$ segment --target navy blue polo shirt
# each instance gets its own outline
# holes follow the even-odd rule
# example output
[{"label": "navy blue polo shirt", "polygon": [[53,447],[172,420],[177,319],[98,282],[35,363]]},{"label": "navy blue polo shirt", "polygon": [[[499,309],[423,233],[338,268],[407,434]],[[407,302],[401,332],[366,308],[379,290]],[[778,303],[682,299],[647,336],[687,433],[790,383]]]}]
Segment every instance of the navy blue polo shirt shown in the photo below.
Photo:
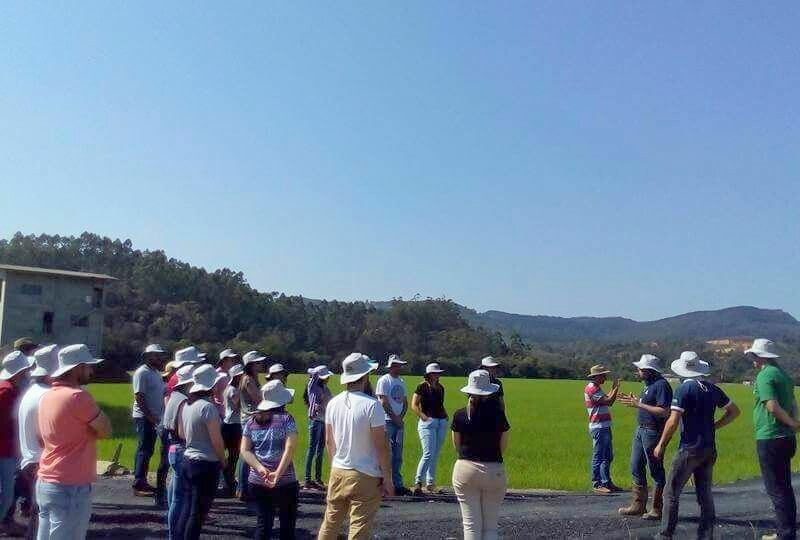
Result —
[{"label": "navy blue polo shirt", "polygon": [[[669,409],[672,402],[673,398],[673,392],[671,386],[663,377],[659,377],[647,382],[645,387],[640,394],[640,402],[647,405]],[[661,430],[666,422],[666,417],[660,417],[639,408],[637,418],[640,425],[654,426]]]},{"label": "navy blue polo shirt", "polygon": [[671,409],[682,412],[680,450],[699,450],[715,448],[715,430],[714,426],[716,409],[727,407],[731,402],[727,395],[717,386],[709,381],[694,379],[687,379],[676,389]]}]

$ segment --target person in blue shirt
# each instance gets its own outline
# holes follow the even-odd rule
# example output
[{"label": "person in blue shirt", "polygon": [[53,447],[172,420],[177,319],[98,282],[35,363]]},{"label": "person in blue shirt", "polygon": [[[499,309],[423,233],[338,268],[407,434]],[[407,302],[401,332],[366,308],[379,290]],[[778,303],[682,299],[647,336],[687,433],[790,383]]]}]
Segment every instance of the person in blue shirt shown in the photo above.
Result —
[{"label": "person in blue shirt", "polygon": [[[662,519],[663,493],[666,477],[662,460],[653,459],[653,450],[659,441],[670,410],[673,397],[672,388],[662,375],[662,361],[654,355],[644,353],[639,361],[632,364],[637,368],[637,375],[646,384],[638,398],[633,394],[622,394],[620,401],[626,406],[636,408],[638,426],[634,433],[631,455],[631,470],[633,481],[631,504],[618,510],[621,515],[630,516],[642,515],[646,520],[658,520]],[[648,493],[646,468],[649,468],[654,484],[653,503],[651,511],[647,512]]]},{"label": "person in blue shirt", "polygon": [[[700,512],[697,539],[712,538],[715,519],[715,508],[711,489],[713,468],[717,457],[715,431],[731,423],[740,413],[738,408],[719,387],[704,378],[710,373],[710,365],[699,358],[695,352],[685,351],[671,365],[671,370],[684,380],[675,392],[670,414],[661,437],[653,452],[655,458],[661,460],[672,437],[680,425],[681,431],[679,448],[672,462],[666,485],[665,499],[667,504],[658,538],[672,538],[677,525],[680,494],[690,477],[694,478],[695,490]],[[715,422],[715,414],[718,407],[724,410],[723,416]]]}]

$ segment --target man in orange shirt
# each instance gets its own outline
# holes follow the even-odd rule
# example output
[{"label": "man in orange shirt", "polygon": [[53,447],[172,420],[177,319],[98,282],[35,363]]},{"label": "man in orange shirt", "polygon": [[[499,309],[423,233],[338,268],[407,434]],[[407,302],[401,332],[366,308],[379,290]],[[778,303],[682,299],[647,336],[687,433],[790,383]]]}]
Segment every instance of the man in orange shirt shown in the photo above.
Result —
[{"label": "man in orange shirt", "polygon": [[39,505],[39,527],[38,540],[85,538],[91,515],[91,485],[96,479],[96,440],[111,437],[111,424],[109,419],[99,408],[92,396],[80,387],[90,381],[93,371],[92,366],[103,360],[93,358],[86,345],[71,345],[60,349],[58,355],[59,367],[53,372],[51,389],[42,396],[39,406],[39,428],[43,446],[38,473],[36,495]]}]

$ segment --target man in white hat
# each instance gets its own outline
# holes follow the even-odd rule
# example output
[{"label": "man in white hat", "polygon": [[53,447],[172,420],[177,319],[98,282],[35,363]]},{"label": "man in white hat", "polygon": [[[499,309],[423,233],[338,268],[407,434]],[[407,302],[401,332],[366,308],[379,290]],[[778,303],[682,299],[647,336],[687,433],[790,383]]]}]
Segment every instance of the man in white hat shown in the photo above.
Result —
[{"label": "man in white hat", "polygon": [[40,399],[50,388],[50,376],[58,366],[58,347],[54,345],[49,345],[36,350],[33,356],[35,365],[30,374],[32,383],[25,392],[20,400],[18,418],[18,427],[21,456],[20,467],[21,471],[20,478],[24,485],[24,492],[29,493],[32,500],[27,536],[31,539],[35,537],[38,521],[38,508],[36,507],[34,494],[40,456],[42,451],[38,423],[38,411]]},{"label": "man in white hat", "polygon": [[593,492],[602,495],[608,495],[617,491],[621,491],[613,482],[611,478],[611,465],[613,458],[612,421],[610,408],[615,402],[618,396],[620,384],[619,379],[615,380],[609,394],[605,393],[602,387],[611,371],[600,364],[591,367],[587,377],[589,381],[584,390],[584,402],[587,410],[589,423],[589,432],[592,439],[591,478]]},{"label": "man in white hat", "polygon": [[[158,435],[156,427],[160,424],[164,406],[165,384],[161,375],[167,353],[159,344],[148,344],[141,355],[143,363],[134,372],[132,380],[132,389],[134,397],[132,408],[132,416],[138,441],[134,465],[134,481],[132,489],[135,496],[153,496],[157,490],[148,483],[147,478],[150,460],[154,452],[156,440]],[[165,455],[163,455],[163,467],[169,467]]]},{"label": "man in white hat", "polygon": [[93,397],[81,386],[88,384],[93,374],[93,366],[103,360],[94,358],[86,345],[70,345],[60,349],[58,353],[59,366],[52,374],[51,389],[42,396],[39,405],[39,426],[43,449],[40,459],[36,489],[36,498],[40,508],[38,540],[47,540],[51,538],[84,538],[89,524],[92,503],[91,498],[92,484],[97,478],[96,465],[97,460],[96,439],[110,438],[112,432],[111,421],[99,408]]},{"label": "man in white hat", "polygon": [[489,396],[487,399],[497,401],[503,411],[505,411],[504,396],[504,391],[502,382],[499,378],[500,363],[495,360],[493,356],[487,356],[481,359],[481,365],[480,369],[487,371],[490,375],[490,381],[499,387],[498,391]]},{"label": "man in white hat", "polygon": [[0,532],[9,535],[19,535],[25,530],[13,520],[13,514],[8,514],[15,502],[15,479],[19,466],[20,450],[17,429],[17,407],[29,372],[33,364],[33,360],[20,351],[15,351],[5,356],[0,373],[0,519],[10,516],[10,520],[4,518],[0,525]]},{"label": "man in white hat", "polygon": [[772,501],[776,516],[777,534],[762,536],[764,540],[776,538],[793,540],[797,537],[796,501],[791,479],[791,460],[796,451],[796,432],[800,429],[792,379],[777,363],[778,356],[774,343],[770,340],[759,337],[745,353],[758,371],[754,387],[755,401],[753,415],[758,458],[766,490]]},{"label": "man in white hat", "polygon": [[397,354],[391,354],[388,359],[387,366],[389,372],[378,379],[375,392],[385,412],[386,431],[391,451],[392,467],[392,479],[396,495],[408,495],[412,492],[406,488],[402,476],[403,450],[404,444],[404,420],[408,407],[408,401],[405,383],[400,376],[403,367],[407,362],[401,360]]},{"label": "man in white hat", "polygon": [[[621,394],[619,400],[627,406],[637,409],[637,427],[634,433],[631,454],[631,470],[633,478],[632,501],[630,505],[619,509],[621,515],[634,516],[641,515],[648,520],[658,520],[662,519],[663,493],[666,478],[663,461],[652,459],[652,451],[660,439],[666,420],[669,415],[673,395],[672,388],[662,375],[663,369],[661,360],[656,356],[649,354],[643,354],[639,361],[632,364],[637,368],[637,376],[646,384],[638,398],[633,394]],[[646,467],[648,467],[654,483],[654,489],[652,510],[647,512],[648,489]]]},{"label": "man in white hat", "polygon": [[[705,378],[710,372],[710,365],[699,358],[695,352],[685,351],[671,365],[672,371],[684,380],[674,393],[670,414],[660,439],[653,452],[653,458],[661,460],[672,437],[680,425],[681,433],[679,448],[672,462],[666,484],[665,495],[666,508],[662,520],[659,538],[672,538],[677,525],[680,494],[689,478],[694,477],[696,497],[701,510],[697,538],[710,538],[713,534],[715,511],[712,490],[712,479],[713,467],[717,457],[715,431],[729,424],[740,414],[739,409],[720,388]],[[715,422],[715,413],[718,408],[724,409],[724,415]]]},{"label": "man in white hat", "polygon": [[394,491],[391,479],[391,467],[385,431],[385,418],[380,402],[366,393],[369,388],[369,374],[378,367],[365,354],[353,353],[342,362],[343,372],[340,381],[346,389],[328,403],[325,420],[327,449],[332,462],[327,495],[327,505],[323,521],[318,536],[318,540],[336,540],[340,526],[349,515],[350,524],[349,539],[368,539],[374,518],[380,506],[382,496],[394,496]]}]

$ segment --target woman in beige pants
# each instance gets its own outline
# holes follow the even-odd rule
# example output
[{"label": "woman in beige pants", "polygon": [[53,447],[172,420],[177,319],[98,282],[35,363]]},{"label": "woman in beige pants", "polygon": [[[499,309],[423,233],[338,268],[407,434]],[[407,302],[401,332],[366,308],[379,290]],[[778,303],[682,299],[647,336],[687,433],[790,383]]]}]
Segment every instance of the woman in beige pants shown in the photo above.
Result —
[{"label": "woman in beige pants", "polygon": [[489,373],[484,370],[476,370],[469,374],[468,385],[460,390],[469,395],[468,405],[454,414],[452,425],[453,441],[459,457],[454,468],[452,478],[454,490],[460,505],[465,540],[492,540],[497,538],[499,507],[504,497],[507,483],[502,455],[507,446],[510,427],[504,412],[497,402],[485,398],[500,389],[497,384],[491,383]]}]

